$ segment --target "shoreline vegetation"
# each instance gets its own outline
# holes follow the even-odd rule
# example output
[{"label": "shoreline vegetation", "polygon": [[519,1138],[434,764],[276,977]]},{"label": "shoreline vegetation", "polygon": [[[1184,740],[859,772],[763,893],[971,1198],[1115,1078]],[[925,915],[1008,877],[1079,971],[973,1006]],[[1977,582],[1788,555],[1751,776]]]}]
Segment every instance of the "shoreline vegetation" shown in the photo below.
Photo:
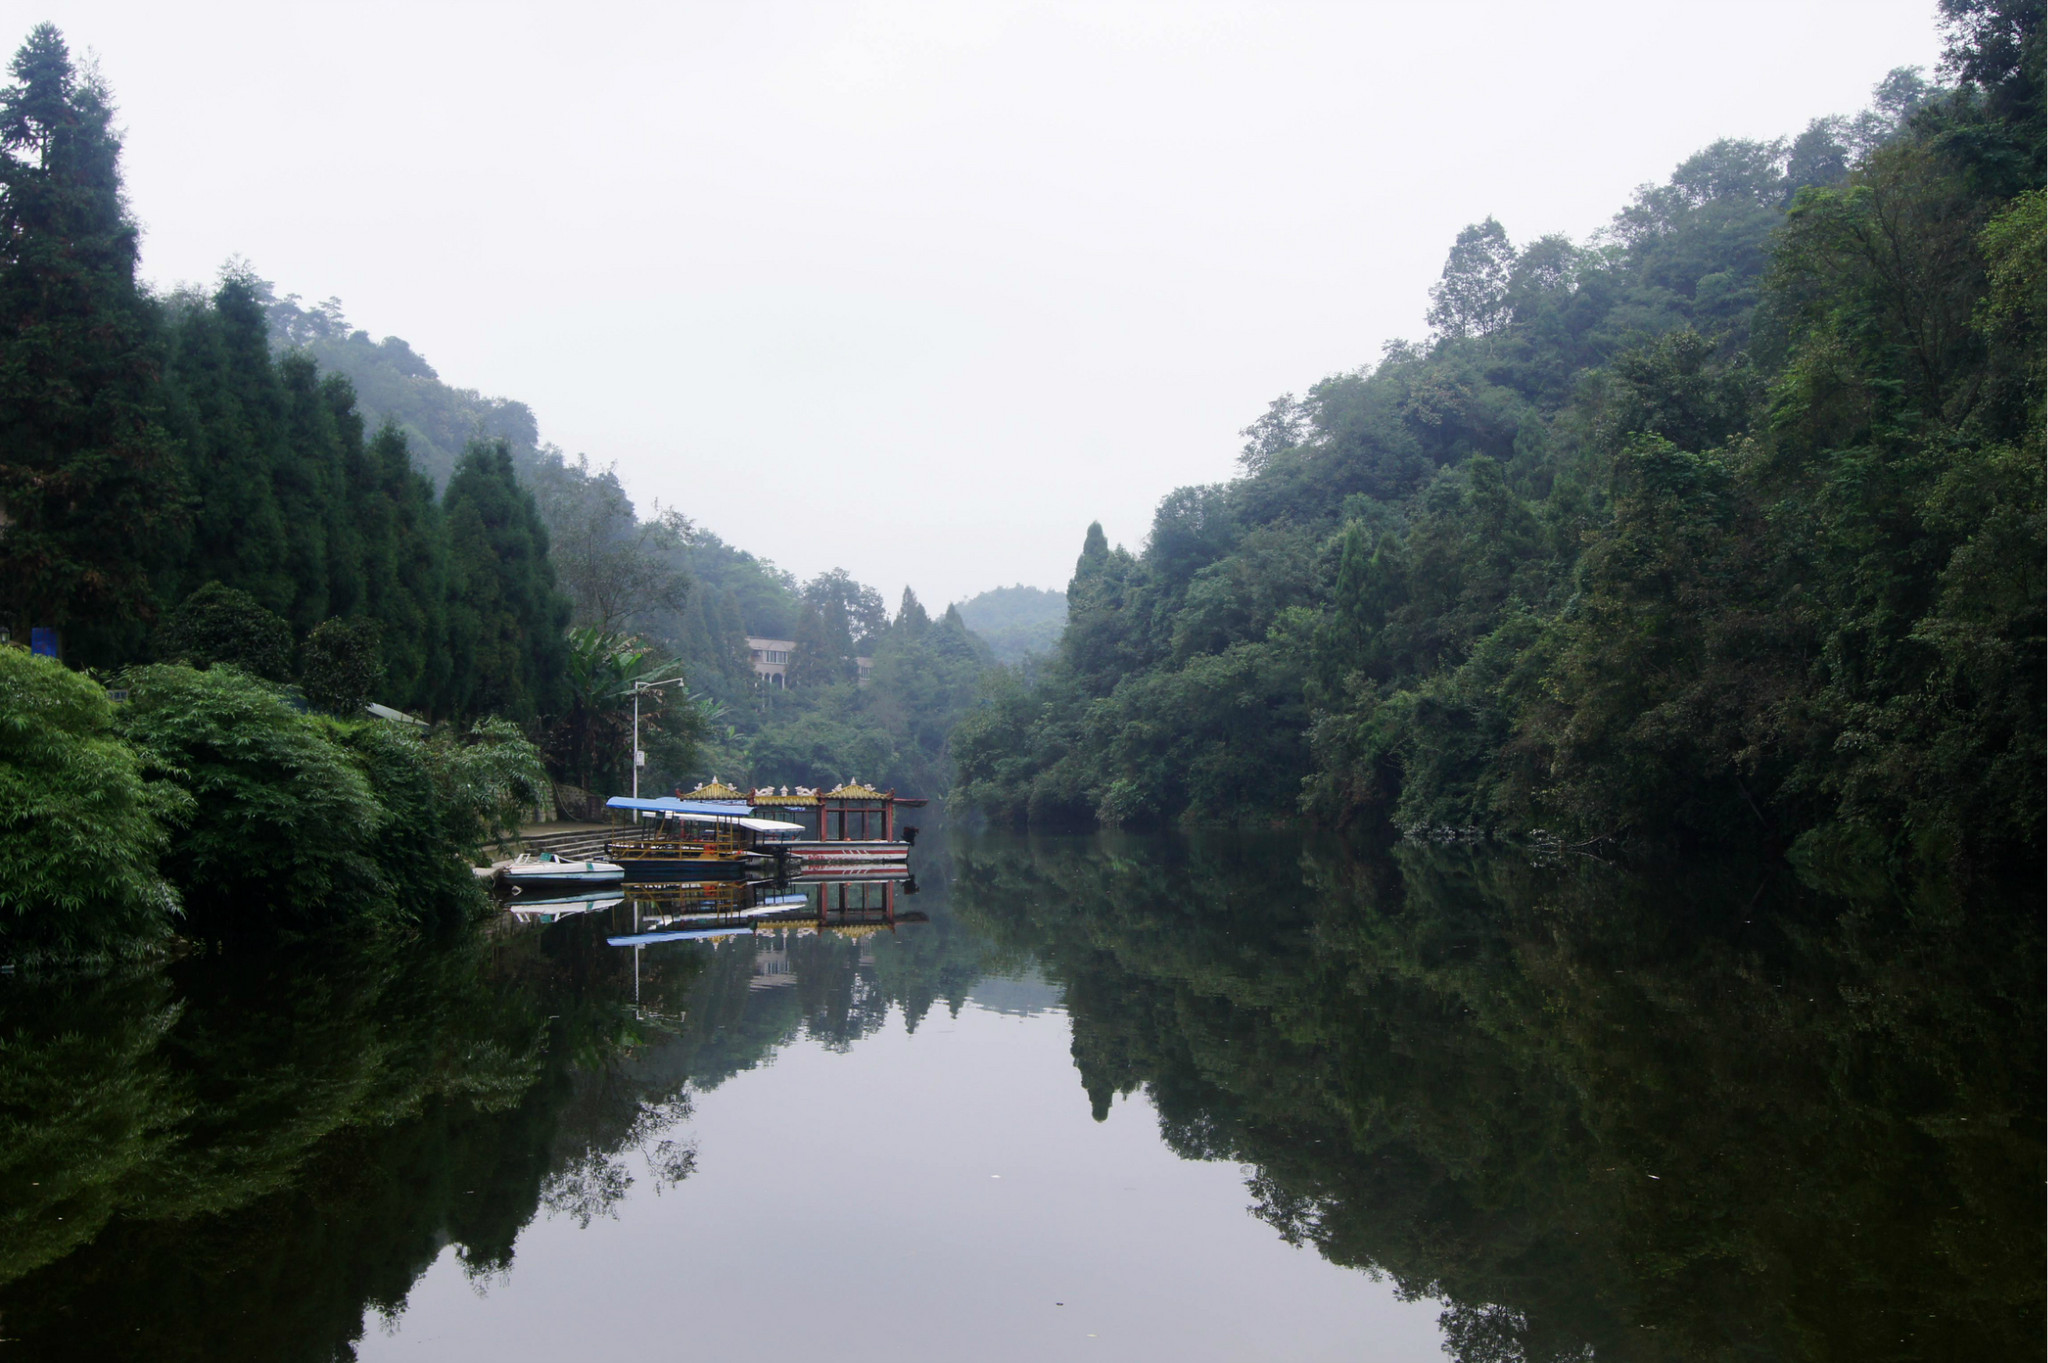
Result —
[{"label": "shoreline vegetation", "polygon": [[[212,290],[155,294],[137,282],[140,233],[123,200],[112,96],[47,24],[28,35],[0,92],[0,565],[2,858],[0,957],[22,961],[142,950],[165,932],[362,918],[420,924],[463,915],[477,892],[454,872],[519,809],[626,785],[632,695],[641,695],[643,783],[876,784],[940,796],[957,816],[1045,828],[1302,824],[1446,840],[1498,837],[1609,854],[1755,845],[1828,882],[1930,865],[1967,873],[2039,860],[2043,817],[2043,33],[2039,2],[1941,0],[1948,47],[1938,83],[1912,68],[1885,76],[1869,109],[1775,142],[1718,141],[1636,196],[1594,240],[1516,242],[1491,218],[1460,233],[1431,297],[1429,339],[1275,401],[1248,429],[1237,479],[1170,492],[1137,554],[1090,528],[1065,599],[1020,585],[931,612],[906,588],[896,608],[841,569],[804,583],[667,508],[636,509],[613,469],[543,444],[523,404],[450,387],[401,339],[370,340],[331,300],[310,308],[235,263]],[[788,689],[756,677],[748,640],[788,641]],[[31,629],[57,631],[62,665],[20,650]],[[429,726],[354,719],[374,700]]]},{"label": "shoreline vegetation", "polygon": [[[973,700],[992,653],[953,605],[934,616],[906,589],[892,618],[879,592],[836,569],[804,583],[659,505],[643,517],[611,470],[544,445],[525,405],[450,387],[403,341],[350,328],[336,299],[308,308],[234,262],[213,289],[153,293],[137,281],[140,233],[123,199],[113,97],[46,23],[29,34],[0,89],[0,635],[0,764],[0,859],[17,872],[0,891],[0,962],[105,958],[159,945],[172,926],[206,936],[260,920],[294,928],[347,917],[422,924],[464,916],[479,900],[460,868],[518,809],[553,814],[557,794],[626,787],[635,684],[684,678],[639,695],[643,784],[660,789],[717,775],[746,784],[831,786],[852,779],[944,795],[947,733]],[[1047,601],[1010,602],[998,591],[960,604],[1003,627],[1006,657],[1042,647]],[[791,641],[790,690],[766,691],[749,658],[749,636]],[[55,632],[62,665],[21,648],[40,629]],[[428,724],[357,720],[369,701]]]},{"label": "shoreline vegetation", "polygon": [[1779,850],[1822,878],[1923,861],[1963,870],[2040,858],[2043,820],[2043,29],[2040,4],[1943,0],[1946,86],[1902,68],[1878,83],[1871,108],[1775,142],[1719,141],[1645,188],[1588,243],[1552,236],[1517,245],[1491,217],[1461,232],[1431,297],[1427,343],[1391,342],[1378,362],[1280,398],[1248,429],[1237,479],[1171,492],[1136,554],[1089,528],[1068,592],[1069,619],[1056,654],[1034,668],[1003,673],[953,735],[953,807],[1016,826],[1383,825],[1424,840],[1500,836],[1606,852],[1750,845]]},{"label": "shoreline vegetation", "polygon": [[203,670],[165,663],[129,669],[115,679],[127,699],[117,706],[98,682],[17,647],[0,648],[0,794],[14,821],[0,842],[0,945],[15,964],[107,961],[161,952],[175,929],[213,938],[257,929],[315,931],[346,922],[429,930],[482,914],[489,900],[468,868],[475,851],[515,831],[549,789],[538,751],[506,720],[482,720],[460,733],[375,719],[345,720],[298,709],[284,689],[226,664]]}]

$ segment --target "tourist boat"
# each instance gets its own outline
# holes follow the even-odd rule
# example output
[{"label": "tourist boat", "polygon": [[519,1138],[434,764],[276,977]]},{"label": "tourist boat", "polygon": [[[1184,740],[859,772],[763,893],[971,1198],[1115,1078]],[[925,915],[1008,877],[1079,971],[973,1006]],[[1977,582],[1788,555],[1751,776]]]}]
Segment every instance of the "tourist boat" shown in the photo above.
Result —
[{"label": "tourist boat", "polygon": [[496,877],[517,895],[539,891],[544,893],[583,884],[613,884],[625,879],[625,869],[614,861],[568,860],[549,852],[523,854],[494,868]]},{"label": "tourist boat", "polygon": [[685,798],[700,799],[713,796],[750,809],[816,812],[816,838],[791,838],[779,845],[784,860],[792,872],[884,870],[906,866],[917,829],[898,826],[897,809],[923,807],[928,801],[852,781],[825,791],[806,788],[758,789],[743,793],[730,787],[702,786]]},{"label": "tourist boat", "polygon": [[647,799],[613,796],[606,807],[633,815],[631,828],[606,843],[606,855],[624,868],[628,881],[694,881],[741,878],[770,873],[788,844],[803,831],[801,825],[751,816],[745,803],[731,801],[683,800],[672,796]]}]

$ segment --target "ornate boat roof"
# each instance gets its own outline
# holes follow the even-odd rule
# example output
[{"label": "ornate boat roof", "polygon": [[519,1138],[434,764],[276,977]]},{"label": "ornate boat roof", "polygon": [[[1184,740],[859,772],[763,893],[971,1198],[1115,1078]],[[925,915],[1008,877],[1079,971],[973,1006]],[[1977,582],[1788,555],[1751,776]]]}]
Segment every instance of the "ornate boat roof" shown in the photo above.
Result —
[{"label": "ornate boat roof", "polygon": [[879,799],[884,798],[885,793],[871,786],[864,785],[855,780],[823,793],[823,798],[838,799]]},{"label": "ornate boat roof", "polygon": [[687,793],[684,798],[703,801],[720,800],[745,800],[749,793],[724,783],[714,776],[711,781],[699,784],[695,789]]}]

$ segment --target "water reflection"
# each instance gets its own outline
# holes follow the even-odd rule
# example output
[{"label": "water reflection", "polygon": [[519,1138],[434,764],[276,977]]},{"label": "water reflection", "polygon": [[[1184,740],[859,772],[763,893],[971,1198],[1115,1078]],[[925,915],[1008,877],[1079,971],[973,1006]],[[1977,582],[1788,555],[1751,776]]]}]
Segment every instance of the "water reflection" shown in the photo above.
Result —
[{"label": "water reflection", "polygon": [[1934,887],[1874,902],[1829,901],[1771,873],[1718,866],[1632,875],[1580,859],[1552,866],[1467,850],[1353,854],[1283,838],[1038,840],[979,837],[932,850],[921,886],[886,879],[634,890],[518,910],[490,929],[437,943],[321,942],[267,952],[201,952],[167,967],[85,978],[0,980],[0,1330],[31,1357],[306,1358],[347,1357],[369,1318],[401,1312],[418,1276],[450,1247],[473,1278],[508,1293],[520,1231],[538,1216],[590,1226],[698,1171],[691,1101],[799,1039],[846,1051],[899,1015],[910,1028],[968,1001],[1026,1018],[1064,1000],[1082,1102],[1100,1118],[1119,1094],[1144,1092],[1177,1154],[1249,1165],[1255,1212],[1281,1237],[1445,1303],[1446,1349],[1460,1359],[2019,1356],[2041,1329],[2041,952],[2037,898]]},{"label": "water reflection", "polygon": [[1388,1274],[1406,1292],[1448,1300],[1446,1349],[1459,1359],[2030,1356],[2041,1334],[2041,953],[2038,888],[2010,896],[1926,887],[1901,900],[1849,905],[1805,893],[1776,873],[1713,867],[1633,875],[1581,859],[1543,867],[1509,856],[1400,847],[1384,858],[1348,859],[1277,840],[1182,845],[1117,841],[961,849],[954,900],[1002,942],[1037,954],[1066,989],[1075,1060],[1099,1116],[1114,1094],[1145,1089],[1172,1145],[1187,1157],[1253,1164],[1257,1215],[1335,1261]]},{"label": "water reflection", "polygon": [[[508,1269],[520,1229],[543,1212],[590,1223],[637,1189],[656,1191],[690,1176],[696,1158],[684,1129],[691,1097],[806,1033],[841,1048],[879,1027],[893,1005],[914,1023],[941,999],[957,1009],[980,972],[981,951],[949,922],[913,945],[865,941],[871,930],[926,917],[896,910],[896,897],[814,884],[750,897],[777,916],[728,950],[612,946],[623,925],[706,908],[672,885],[642,901],[622,895],[523,907],[503,924],[441,943],[324,941],[264,952],[202,952],[166,967],[96,977],[0,979],[0,1331],[33,1357],[324,1358],[347,1356],[368,1314],[397,1314],[414,1279],[450,1244],[480,1281]],[[763,992],[757,959],[794,987]]]}]

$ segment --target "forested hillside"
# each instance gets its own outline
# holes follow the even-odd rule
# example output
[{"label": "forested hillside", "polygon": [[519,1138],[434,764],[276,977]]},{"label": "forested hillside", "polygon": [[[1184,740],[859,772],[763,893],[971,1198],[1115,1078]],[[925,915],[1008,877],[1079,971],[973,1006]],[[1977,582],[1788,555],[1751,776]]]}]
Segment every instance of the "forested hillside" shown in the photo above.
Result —
[{"label": "forested hillside", "polygon": [[[655,788],[715,775],[763,783],[835,783],[857,776],[937,793],[948,783],[945,736],[972,698],[989,654],[951,612],[934,623],[910,595],[892,621],[878,592],[835,570],[804,584],[664,507],[636,508],[612,470],[542,445],[524,404],[448,386],[408,343],[351,327],[335,299],[311,308],[236,265],[213,291],[156,296],[138,283],[139,232],[125,210],[109,93],[73,64],[60,33],[46,24],[17,53],[0,113],[0,626],[24,641],[32,628],[56,629],[67,663],[108,670],[161,661],[231,667],[345,715],[374,700],[438,721],[508,718],[539,745],[556,780],[605,793],[626,786],[634,683],[683,681],[643,693],[641,737]],[[765,695],[748,661],[748,634],[797,640],[793,691]],[[855,656],[874,658],[870,683],[857,685]]]},{"label": "forested hillside", "polygon": [[378,342],[348,322],[337,297],[309,307],[295,294],[279,299],[267,283],[257,285],[276,347],[305,353],[324,372],[348,378],[369,427],[395,424],[406,437],[416,466],[439,487],[445,486],[467,444],[475,439],[503,441],[522,469],[539,457],[540,443],[536,419],[525,403],[446,385],[427,361],[402,338],[387,336]]},{"label": "forested hillside", "polygon": [[1141,553],[1113,547],[1091,526],[1069,588],[1070,618],[1058,655],[1031,686],[1011,676],[956,730],[957,802],[1015,822],[1388,821],[1409,833],[1542,832],[1571,841],[1795,840],[1812,860],[1886,844],[1944,858],[2039,846],[2042,812],[2042,29],[2040,4],[1942,0],[1950,44],[1940,89],[1908,69],[1887,76],[1864,115],[1820,120],[1789,142],[1716,142],[1637,195],[1592,242],[1549,237],[1516,245],[1493,219],[1462,231],[1432,292],[1427,344],[1391,343],[1378,362],[1279,399],[1246,431],[1240,478],[1166,496]]}]

